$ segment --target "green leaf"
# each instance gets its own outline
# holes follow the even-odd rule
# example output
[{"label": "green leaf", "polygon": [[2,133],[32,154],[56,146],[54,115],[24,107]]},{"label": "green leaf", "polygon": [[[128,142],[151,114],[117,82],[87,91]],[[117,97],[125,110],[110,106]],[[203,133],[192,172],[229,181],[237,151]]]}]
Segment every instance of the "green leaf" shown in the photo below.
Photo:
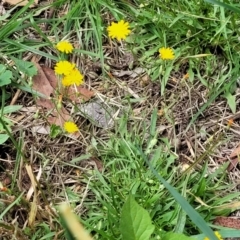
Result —
[{"label": "green leaf", "polygon": [[156,133],[156,125],[158,116],[157,114],[158,110],[155,108],[152,113],[151,118],[150,133],[152,137],[155,137]]},{"label": "green leaf", "polygon": [[163,240],[193,240],[194,238],[186,236],[186,235],[178,233],[174,233],[170,232],[165,235],[164,236],[162,239]]},{"label": "green leaf", "polygon": [[122,210],[120,221],[120,231],[124,240],[145,240],[149,239],[154,230],[149,213],[138,204],[131,195],[130,195],[123,207]]},{"label": "green leaf", "polygon": [[236,7],[235,7],[232,5],[226,4],[226,3],[215,0],[206,0],[204,1],[212,4],[218,5],[232,11],[237,13],[240,14],[240,9]]},{"label": "green leaf", "polygon": [[7,106],[3,108],[3,114],[7,114],[15,112],[22,108],[22,105],[10,105],[12,106]]},{"label": "green leaf", "polygon": [[6,67],[4,65],[0,64],[0,87],[7,85],[11,83],[12,73],[11,71],[7,70],[6,71]]},{"label": "green leaf", "polygon": [[205,178],[201,178],[203,179],[199,182],[199,185],[197,191],[195,195],[198,196],[203,196],[205,194],[206,188],[206,182]]},{"label": "green leaf", "polygon": [[0,134],[0,145],[7,141],[7,139],[10,137],[6,134]]},{"label": "green leaf", "polygon": [[231,94],[232,93],[227,92],[224,96],[226,97],[227,101],[227,102],[233,113],[236,113],[236,97]]},{"label": "green leaf", "polygon": [[161,96],[163,95],[168,81],[170,75],[173,68],[172,66],[168,66],[165,71],[163,76],[161,80]]},{"label": "green leaf", "polygon": [[37,74],[37,69],[35,65],[31,62],[26,61],[22,60],[12,57],[13,61],[14,61],[16,66],[20,72],[22,72],[27,75],[27,76],[32,77]]},{"label": "green leaf", "polygon": [[185,198],[176,191],[174,187],[173,187],[154,169],[152,165],[148,160],[142,151],[139,149],[142,156],[145,161],[146,162],[153,173],[158,179],[168,190],[178,203],[185,211],[189,217],[196,226],[211,239],[213,240],[217,240],[217,238],[214,233],[213,231],[208,225],[202,217],[188,202]]},{"label": "green leaf", "polygon": [[52,124],[50,128],[50,136],[51,138],[55,138],[62,133],[62,131],[61,127],[54,124]]}]

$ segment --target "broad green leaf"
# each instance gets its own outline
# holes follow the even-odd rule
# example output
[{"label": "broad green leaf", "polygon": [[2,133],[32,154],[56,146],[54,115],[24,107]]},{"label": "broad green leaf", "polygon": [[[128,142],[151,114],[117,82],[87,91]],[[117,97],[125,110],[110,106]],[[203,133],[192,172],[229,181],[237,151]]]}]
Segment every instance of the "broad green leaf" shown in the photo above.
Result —
[{"label": "broad green leaf", "polygon": [[120,231],[122,235],[122,239],[127,240],[148,240],[153,232],[154,230],[149,213],[138,204],[131,195],[130,195],[123,207],[122,210],[120,221]]},{"label": "broad green leaf", "polygon": [[165,235],[164,236],[162,239],[163,240],[193,240],[196,238],[189,237],[183,234],[179,233],[174,233],[170,232]]},{"label": "broad green leaf", "polygon": [[26,61],[22,60],[12,57],[13,61],[14,61],[16,66],[18,69],[18,71],[22,72],[27,75],[27,76],[32,77],[37,74],[37,69],[35,65],[31,62]]},{"label": "broad green leaf", "polygon": [[10,105],[12,106],[8,106],[4,107],[3,112],[3,114],[7,114],[15,112],[22,108],[22,105]]},{"label": "broad green leaf", "polygon": [[0,64],[0,87],[7,85],[11,83],[12,73],[11,71],[7,70],[6,71],[6,67],[4,65]]},{"label": "broad green leaf", "polygon": [[233,113],[236,113],[236,97],[230,93],[229,92],[224,95],[226,97],[228,104],[231,109]]},{"label": "broad green leaf", "polygon": [[6,134],[0,134],[0,145],[7,141],[7,139],[10,137]]}]

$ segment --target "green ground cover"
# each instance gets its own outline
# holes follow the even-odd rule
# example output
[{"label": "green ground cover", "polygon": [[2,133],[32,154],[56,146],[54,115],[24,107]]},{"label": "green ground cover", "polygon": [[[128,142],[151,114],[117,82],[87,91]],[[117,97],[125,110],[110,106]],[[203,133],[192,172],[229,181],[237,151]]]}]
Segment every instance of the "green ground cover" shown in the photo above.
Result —
[{"label": "green ground cover", "polygon": [[[0,233],[1,239],[84,239],[79,226],[79,221],[94,239],[122,239],[127,240],[166,239],[218,239],[240,237],[239,222],[231,219],[239,213],[239,177],[238,160],[239,128],[239,94],[238,90],[239,70],[239,21],[240,7],[238,1],[156,0],[143,1],[137,0],[98,0],[58,1],[41,1],[32,8],[28,7],[34,2],[21,7],[7,4],[1,5],[0,27],[0,102],[1,106],[0,127]],[[83,89],[76,87],[83,80],[75,75],[62,81],[68,74],[66,65],[56,70],[56,66],[63,60],[70,61],[72,68],[84,77]],[[66,40],[75,48],[68,54],[62,53],[57,44]],[[67,202],[77,217],[76,224],[73,218],[58,206]],[[109,27],[123,20],[129,27],[111,32]],[[97,119],[101,111],[114,119],[109,125]],[[219,219],[234,222],[230,225],[221,223]],[[75,125],[63,125],[66,118]],[[75,82],[72,93],[68,84]],[[50,82],[59,79],[54,88]],[[101,101],[101,109],[94,107]],[[229,161],[236,161],[234,166],[229,165]],[[114,38],[114,33],[123,39]],[[77,134],[68,134],[76,130]],[[54,125],[51,119],[55,117]]]}]

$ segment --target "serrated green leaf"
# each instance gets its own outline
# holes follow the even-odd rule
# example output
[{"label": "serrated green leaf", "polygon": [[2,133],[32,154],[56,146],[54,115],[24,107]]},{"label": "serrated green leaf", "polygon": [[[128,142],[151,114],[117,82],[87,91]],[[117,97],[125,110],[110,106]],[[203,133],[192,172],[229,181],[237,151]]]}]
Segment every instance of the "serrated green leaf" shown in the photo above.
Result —
[{"label": "serrated green leaf", "polygon": [[22,72],[27,75],[27,76],[32,77],[37,74],[37,69],[35,65],[31,62],[26,61],[22,60],[12,57],[13,61],[14,61],[16,66],[20,72]]},{"label": "serrated green leaf", "polygon": [[136,202],[132,196],[129,196],[122,209],[122,211],[120,221],[120,231],[124,240],[148,240],[153,232],[154,230],[149,213],[144,209]]},{"label": "serrated green leaf", "polygon": [[163,240],[194,240],[194,238],[186,236],[186,235],[178,233],[174,233],[170,232],[165,235],[164,236],[162,239]]},{"label": "serrated green leaf", "polygon": [[6,134],[0,134],[0,145],[7,141],[7,139],[10,137]]}]

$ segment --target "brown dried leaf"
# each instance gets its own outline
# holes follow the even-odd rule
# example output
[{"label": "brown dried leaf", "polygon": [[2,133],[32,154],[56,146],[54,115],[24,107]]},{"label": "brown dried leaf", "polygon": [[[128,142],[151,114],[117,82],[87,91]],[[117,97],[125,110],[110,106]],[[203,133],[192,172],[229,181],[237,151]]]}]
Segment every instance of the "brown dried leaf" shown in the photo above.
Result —
[{"label": "brown dried leaf", "polygon": [[53,94],[54,90],[52,86],[50,85],[49,81],[46,76],[44,72],[39,64],[35,64],[38,70],[38,74],[33,77],[33,84],[32,88],[37,91],[41,93],[47,97],[45,98],[41,98],[43,97],[38,98],[36,102],[37,102],[37,106],[40,106],[48,109],[52,109],[54,108],[54,104],[53,103],[50,99],[50,96]]},{"label": "brown dried leaf", "polygon": [[232,171],[237,165],[239,161],[238,158],[235,158],[230,160],[231,161],[227,169],[228,172]]},{"label": "brown dried leaf", "polygon": [[58,84],[58,80],[55,74],[54,70],[53,70],[46,66],[41,66],[42,69],[49,82],[53,89],[56,89]]},{"label": "brown dried leaf", "polygon": [[[3,0],[3,3],[7,3],[11,5],[17,5],[18,3],[18,6],[24,6],[28,4],[29,2],[30,1],[15,0]],[[37,5],[38,4],[38,0],[34,0],[34,2],[31,6],[30,4],[30,7],[33,7]]]},{"label": "brown dried leaf", "polygon": [[83,87],[79,86],[75,88],[73,85],[71,88],[70,86],[67,93],[67,97],[71,100],[76,103],[80,103],[84,101],[84,102],[89,100],[94,96],[94,92]]},{"label": "brown dried leaf", "polygon": [[239,146],[233,150],[230,156],[230,159],[231,161],[229,165],[227,171],[228,169],[228,173],[229,172],[236,167],[239,161],[238,156],[240,156],[240,146]]},{"label": "brown dried leaf", "polygon": [[230,158],[233,158],[238,156],[239,154],[240,156],[240,146],[238,146],[238,147],[234,149],[230,156]]},{"label": "brown dried leaf", "polygon": [[54,103],[50,100],[50,96],[54,93],[54,89],[50,83],[52,83],[54,87],[55,85],[56,87],[56,77],[54,73],[52,73],[51,69],[50,69],[46,67],[42,68],[39,64],[35,64],[38,70],[38,74],[37,75],[33,77],[33,89],[45,95],[47,97],[45,98],[38,98],[36,102],[38,107],[46,108],[48,110],[52,110],[51,115],[53,116],[49,116],[48,119],[49,123],[57,125],[63,127],[64,122],[70,119],[70,115],[67,110],[62,107],[61,109],[56,110],[56,107]]},{"label": "brown dried leaf", "polygon": [[64,124],[64,122],[68,121],[70,119],[70,115],[68,111],[63,107],[61,109],[55,110],[52,112],[52,115],[54,116],[48,117],[48,120],[50,124],[54,124],[59,126],[63,126]]}]

